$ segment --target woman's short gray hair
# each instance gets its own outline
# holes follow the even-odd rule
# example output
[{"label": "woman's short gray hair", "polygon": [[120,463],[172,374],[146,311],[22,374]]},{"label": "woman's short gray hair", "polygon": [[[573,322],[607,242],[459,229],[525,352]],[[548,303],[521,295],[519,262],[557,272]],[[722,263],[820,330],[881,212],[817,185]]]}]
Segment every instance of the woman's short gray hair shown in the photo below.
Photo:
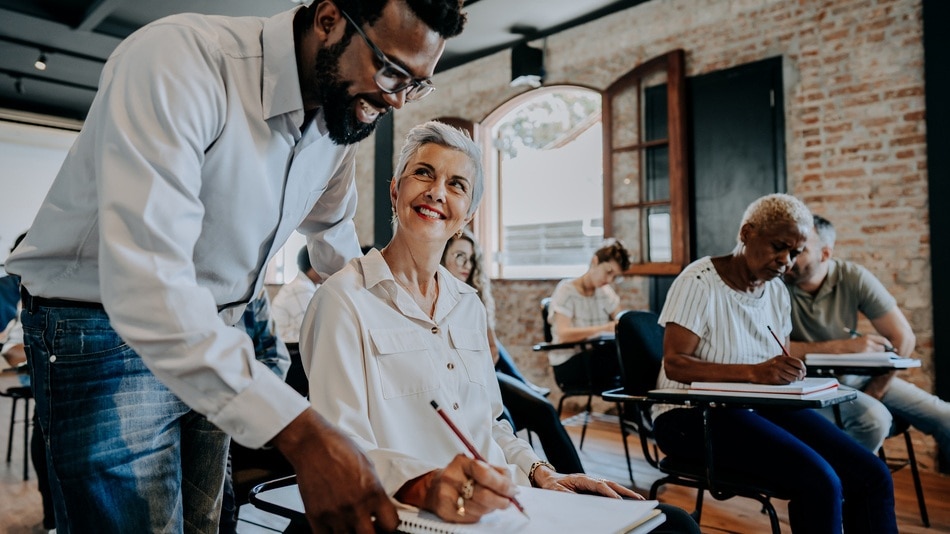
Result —
[{"label": "woman's short gray hair", "polygon": [[781,224],[793,224],[801,228],[806,236],[810,231],[813,225],[813,217],[807,207],[797,198],[787,194],[777,193],[761,197],[750,204],[746,209],[741,222],[739,235],[736,239],[741,243],[741,228],[747,224],[762,229],[769,229]]},{"label": "woman's short gray hair", "polygon": [[395,178],[397,187],[402,178],[409,160],[423,146],[427,144],[435,144],[462,152],[470,159],[475,170],[475,175],[471,177],[471,184],[472,202],[466,216],[472,216],[479,204],[484,192],[484,185],[481,150],[468,134],[462,130],[437,121],[430,121],[413,127],[408,133],[397,162]]}]

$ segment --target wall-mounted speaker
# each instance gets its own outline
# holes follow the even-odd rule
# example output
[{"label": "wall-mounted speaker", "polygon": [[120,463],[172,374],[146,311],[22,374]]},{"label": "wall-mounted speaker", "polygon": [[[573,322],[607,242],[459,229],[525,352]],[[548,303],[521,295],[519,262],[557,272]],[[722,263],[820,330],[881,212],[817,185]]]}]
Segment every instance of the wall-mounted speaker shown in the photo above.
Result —
[{"label": "wall-mounted speaker", "polygon": [[527,43],[520,43],[512,48],[511,55],[511,80],[510,85],[513,87],[524,85],[528,85],[535,88],[540,87],[544,80],[545,73],[544,66],[544,55],[542,49],[530,47]]}]

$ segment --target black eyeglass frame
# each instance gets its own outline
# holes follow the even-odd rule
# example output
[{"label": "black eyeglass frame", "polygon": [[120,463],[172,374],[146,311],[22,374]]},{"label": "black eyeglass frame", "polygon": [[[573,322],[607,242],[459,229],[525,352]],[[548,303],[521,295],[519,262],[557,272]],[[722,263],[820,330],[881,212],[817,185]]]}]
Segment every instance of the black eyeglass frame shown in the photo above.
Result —
[{"label": "black eyeglass frame", "polygon": [[[393,61],[372,41],[355,21],[341,8],[337,6],[342,15],[354,28],[377,58],[382,65],[374,75],[374,81],[380,90],[388,94],[393,94],[406,90],[405,98],[407,102],[414,102],[422,99],[436,89],[430,78],[417,78]],[[394,79],[394,77],[384,74],[387,69],[396,73],[403,80],[392,88],[379,80],[383,79]]]}]

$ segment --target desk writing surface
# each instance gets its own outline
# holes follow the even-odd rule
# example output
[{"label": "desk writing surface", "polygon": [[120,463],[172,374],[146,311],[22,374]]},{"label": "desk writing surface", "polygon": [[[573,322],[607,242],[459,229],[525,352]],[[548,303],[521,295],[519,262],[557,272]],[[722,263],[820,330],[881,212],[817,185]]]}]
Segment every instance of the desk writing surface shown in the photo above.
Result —
[{"label": "desk writing surface", "polygon": [[807,366],[840,368],[844,373],[849,368],[870,368],[901,369],[921,367],[920,359],[904,358],[888,352],[872,353],[832,354],[811,353],[806,355],[804,360]]},{"label": "desk writing surface", "polygon": [[734,407],[767,407],[808,408],[822,408],[855,399],[857,394],[852,390],[838,390],[829,392],[828,394],[804,399],[765,395],[755,396],[725,395],[701,393],[684,389],[671,389],[662,389],[652,390],[646,395],[650,399],[679,404],[707,404],[728,405]]},{"label": "desk writing surface", "polygon": [[[647,533],[665,520],[664,514],[653,514],[657,501],[622,500],[596,496],[557,492],[535,488],[521,487],[517,496],[531,518],[527,519],[512,506],[484,517],[481,522],[469,528],[459,527],[459,532],[478,532],[532,534],[552,534],[560,532],[603,534],[623,533],[634,534]],[[256,499],[286,509],[285,517],[301,517],[303,506],[297,485],[293,484],[260,492]],[[444,523],[444,532],[454,532],[454,524]],[[277,512],[272,508],[267,511]]]}]

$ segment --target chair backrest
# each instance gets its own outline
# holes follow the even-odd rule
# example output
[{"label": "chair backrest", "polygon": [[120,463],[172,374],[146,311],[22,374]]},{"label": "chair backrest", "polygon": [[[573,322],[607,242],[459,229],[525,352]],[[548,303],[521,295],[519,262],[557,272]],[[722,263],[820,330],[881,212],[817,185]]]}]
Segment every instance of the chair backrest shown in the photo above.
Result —
[{"label": "chair backrest", "polygon": [[648,391],[656,388],[656,383],[662,364],[664,328],[657,323],[658,315],[650,311],[626,310],[619,314],[616,330],[616,345],[621,367],[624,391],[632,395],[644,395]]},{"label": "chair backrest", "polygon": [[553,342],[553,334],[551,325],[549,321],[549,312],[551,297],[546,297],[541,299],[540,304],[542,319],[543,334],[544,342],[549,343]]}]

